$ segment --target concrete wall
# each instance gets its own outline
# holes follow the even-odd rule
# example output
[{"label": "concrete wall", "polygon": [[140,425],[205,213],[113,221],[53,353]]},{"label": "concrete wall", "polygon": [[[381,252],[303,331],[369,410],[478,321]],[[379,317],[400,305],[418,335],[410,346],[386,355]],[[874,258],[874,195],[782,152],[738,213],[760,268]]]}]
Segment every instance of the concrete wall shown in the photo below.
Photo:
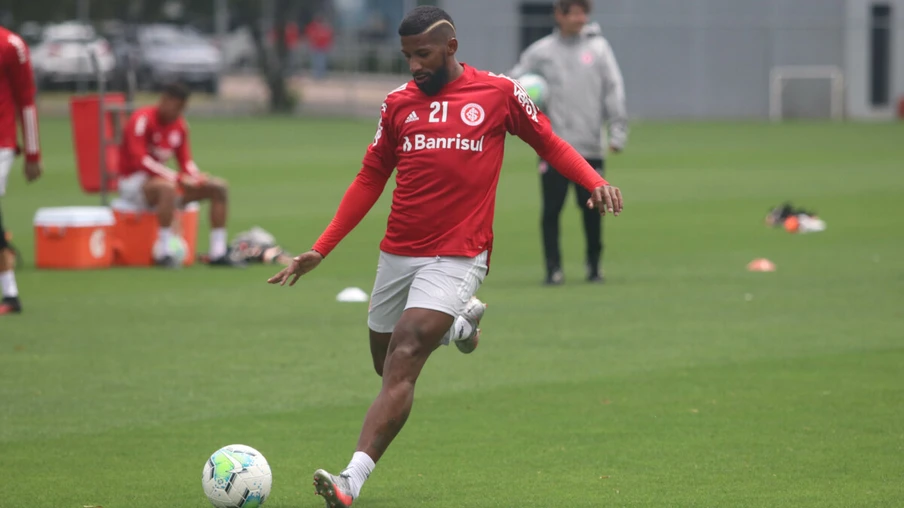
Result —
[{"label": "concrete wall", "polygon": [[[833,65],[843,69],[851,54],[850,15],[849,2],[865,2],[869,0],[595,0],[592,18],[600,23],[616,54],[625,77],[629,112],[633,117],[684,118],[768,117],[769,70],[776,65]],[[512,67],[519,53],[520,0],[445,0],[442,4],[455,19],[459,34],[461,59],[476,66],[496,71],[506,71]],[[787,89],[786,112],[807,116],[828,114],[829,87],[827,82],[797,83]],[[897,40],[896,96],[904,95],[904,31],[898,30]],[[847,65],[847,72],[862,73],[865,66]],[[904,20],[903,5],[895,11]],[[540,0],[525,0],[530,3],[550,3]],[[863,82],[863,76],[856,76],[855,82]]]}]

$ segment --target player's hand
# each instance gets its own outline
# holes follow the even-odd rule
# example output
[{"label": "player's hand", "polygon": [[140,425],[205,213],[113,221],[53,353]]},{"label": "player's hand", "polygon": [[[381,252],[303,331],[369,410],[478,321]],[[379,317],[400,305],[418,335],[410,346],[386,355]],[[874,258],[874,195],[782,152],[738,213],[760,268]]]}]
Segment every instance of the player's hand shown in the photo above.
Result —
[{"label": "player's hand", "polygon": [[301,276],[309,272],[318,266],[324,257],[318,252],[311,250],[293,258],[291,264],[272,277],[268,279],[268,283],[284,286],[289,279],[292,279],[289,285],[293,286]]},{"label": "player's hand", "polygon": [[180,179],[180,183],[183,187],[190,188],[197,188],[201,186],[205,180],[204,175],[197,175],[184,174]]},{"label": "player's hand", "polygon": [[30,183],[38,179],[42,175],[43,171],[42,166],[40,162],[26,162],[24,166],[24,170],[26,181]]},{"label": "player's hand", "polygon": [[602,216],[608,212],[618,216],[621,212],[623,208],[623,200],[620,190],[616,187],[609,185],[605,185],[594,189],[590,198],[587,203],[588,208],[592,209],[597,208]]}]

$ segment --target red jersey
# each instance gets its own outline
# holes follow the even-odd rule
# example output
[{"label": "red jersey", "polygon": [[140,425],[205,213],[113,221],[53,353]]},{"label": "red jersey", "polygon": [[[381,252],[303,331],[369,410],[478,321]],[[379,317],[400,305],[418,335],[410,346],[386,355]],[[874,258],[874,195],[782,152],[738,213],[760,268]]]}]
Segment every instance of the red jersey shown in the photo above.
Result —
[{"label": "red jersey", "polygon": [[464,73],[433,96],[425,95],[412,81],[390,93],[384,101],[374,141],[367,150],[361,170],[346,194],[333,221],[313,247],[325,257],[363,217],[379,197],[393,170],[397,167],[396,184],[386,234],[379,247],[385,252],[405,256],[474,256],[492,248],[495,199],[507,133],[519,136],[563,174],[589,190],[606,185],[606,181],[569,145],[554,134],[548,120],[531,101],[527,93],[514,79],[464,66]]},{"label": "red jersey", "polygon": [[332,46],[333,40],[333,32],[329,25],[317,21],[313,21],[305,27],[305,36],[313,49],[320,50],[327,50]]},{"label": "red jersey", "polygon": [[158,118],[156,106],[147,106],[134,111],[125,128],[120,149],[120,176],[127,176],[142,171],[152,176],[164,178],[171,181],[177,181],[180,174],[164,165],[175,155],[183,175],[198,176],[200,173],[192,158],[188,136],[188,125],[182,117],[168,124],[161,124]]},{"label": "red jersey", "polygon": [[22,127],[25,158],[32,163],[40,160],[40,149],[37,114],[35,103],[36,90],[28,47],[18,35],[0,26],[0,148],[14,149],[18,152],[22,150],[17,141],[17,119]]}]

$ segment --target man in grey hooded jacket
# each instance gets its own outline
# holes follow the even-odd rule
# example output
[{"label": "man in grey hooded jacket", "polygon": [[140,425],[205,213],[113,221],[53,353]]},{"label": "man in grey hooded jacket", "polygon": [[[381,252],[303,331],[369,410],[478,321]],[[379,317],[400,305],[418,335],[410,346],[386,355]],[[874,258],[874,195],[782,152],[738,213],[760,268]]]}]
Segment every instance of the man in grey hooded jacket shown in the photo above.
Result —
[{"label": "man in grey hooded jacket", "polygon": [[[548,89],[542,108],[550,118],[554,131],[577,150],[595,168],[602,173],[604,169],[601,129],[608,118],[608,139],[610,151],[618,153],[624,148],[628,135],[623,78],[612,49],[597,23],[588,23],[590,0],[557,0],[554,8],[557,28],[553,33],[535,42],[523,52],[517,65],[508,73],[516,79],[529,73],[539,74],[547,81]],[[557,285],[564,281],[559,243],[559,217],[571,183],[543,160],[539,164],[543,196],[542,229],[547,273],[546,284]],[[587,281],[604,282],[604,276],[600,265],[602,256],[602,218],[596,211],[585,207],[590,194],[578,186],[576,190],[578,204],[582,209],[587,248],[586,253]]]}]

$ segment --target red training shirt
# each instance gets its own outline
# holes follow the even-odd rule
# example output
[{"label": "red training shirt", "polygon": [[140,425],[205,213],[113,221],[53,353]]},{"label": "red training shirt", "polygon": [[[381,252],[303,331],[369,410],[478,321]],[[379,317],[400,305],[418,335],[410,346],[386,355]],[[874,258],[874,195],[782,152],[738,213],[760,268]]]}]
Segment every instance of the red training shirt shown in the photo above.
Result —
[{"label": "red training shirt", "polygon": [[200,172],[192,158],[188,136],[188,125],[182,117],[168,124],[161,124],[158,118],[156,105],[136,109],[126,124],[120,149],[120,176],[125,177],[138,172],[145,172],[152,176],[164,178],[171,181],[178,181],[180,174],[164,165],[175,155],[181,170],[181,175],[199,176]]},{"label": "red training shirt", "polygon": [[16,34],[0,26],[0,148],[13,149],[18,153],[22,150],[17,141],[17,119],[22,126],[25,157],[28,162],[40,162],[40,149],[37,113],[35,103],[36,90],[31,63],[29,50],[25,42]]},{"label": "red training shirt", "polygon": [[439,256],[476,256],[485,250],[492,251],[495,198],[507,133],[517,135],[566,177],[590,190],[608,184],[574,149],[554,133],[546,116],[538,110],[520,84],[508,77],[478,70],[464,64],[464,73],[433,96],[424,95],[413,81],[389,93],[384,102],[375,138],[365,154],[362,168],[342,199],[336,216],[312,248],[325,257],[359,223],[380,196],[393,170],[397,167],[396,184],[386,234],[380,245],[381,250],[391,254],[416,257]]}]

